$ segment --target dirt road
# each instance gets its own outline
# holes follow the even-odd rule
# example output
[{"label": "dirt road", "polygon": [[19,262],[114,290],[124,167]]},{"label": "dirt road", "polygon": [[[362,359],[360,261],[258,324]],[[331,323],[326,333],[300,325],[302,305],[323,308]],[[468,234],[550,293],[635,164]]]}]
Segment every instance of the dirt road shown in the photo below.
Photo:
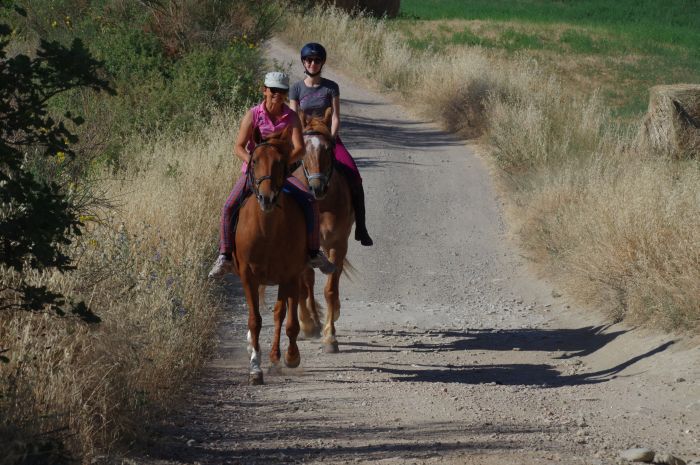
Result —
[{"label": "dirt road", "polygon": [[[578,308],[544,282],[536,279],[507,237],[498,197],[484,163],[459,141],[430,124],[412,118],[407,111],[328,67],[325,75],[340,83],[343,104],[342,135],[363,174],[368,200],[368,224],[376,246],[366,249],[353,242],[348,256],[357,271],[352,281],[341,280],[342,310],[338,325],[340,354],[322,354],[319,340],[301,341],[302,367],[266,375],[264,386],[248,386],[245,341],[246,308],[243,299],[236,297],[222,331],[219,351],[191,396],[192,404],[163,429],[163,438],[137,463],[176,464],[378,463],[383,464],[613,464],[620,450],[640,445],[688,459],[700,459],[700,349],[668,336],[650,335],[623,326],[602,326],[600,317]],[[274,42],[269,55],[301,75],[297,52]],[[269,350],[272,317],[264,315],[263,352]]]}]

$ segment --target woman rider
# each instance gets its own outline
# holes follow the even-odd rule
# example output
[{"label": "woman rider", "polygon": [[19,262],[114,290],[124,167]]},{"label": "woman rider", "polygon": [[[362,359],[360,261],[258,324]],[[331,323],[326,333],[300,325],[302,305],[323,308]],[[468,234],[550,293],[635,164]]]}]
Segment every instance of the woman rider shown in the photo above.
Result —
[{"label": "woman rider", "polygon": [[323,117],[327,108],[332,108],[331,134],[335,139],[335,158],[341,170],[345,173],[350,185],[352,202],[355,213],[355,239],[361,242],[362,246],[372,246],[373,242],[366,229],[365,214],[364,192],[361,177],[354,161],[342,142],[338,134],[340,125],[340,108],[339,87],[336,82],[321,77],[322,68],[326,60],[326,49],[318,43],[307,43],[301,50],[301,59],[305,70],[306,78],[293,84],[290,93],[290,108],[296,112],[300,107],[306,115]]},{"label": "woman rider", "polygon": [[[234,148],[234,155],[244,162],[243,170],[245,174],[250,156],[255,147],[253,140],[253,132],[257,127],[263,139],[288,127],[292,129],[292,139],[293,148],[289,162],[291,164],[302,158],[304,154],[301,123],[296,113],[284,103],[289,89],[289,76],[280,72],[270,72],[265,75],[263,93],[264,101],[249,110],[241,122]],[[220,225],[220,254],[209,273],[209,277],[218,277],[235,272],[232,259],[233,233],[233,221],[245,198],[253,192],[245,175],[238,179],[222,210]],[[307,228],[307,242],[309,250],[309,264],[327,274],[334,272],[334,266],[319,249],[319,214],[318,207],[313,196],[300,181],[290,175],[285,183],[284,191],[288,193],[300,204],[305,216]]]}]

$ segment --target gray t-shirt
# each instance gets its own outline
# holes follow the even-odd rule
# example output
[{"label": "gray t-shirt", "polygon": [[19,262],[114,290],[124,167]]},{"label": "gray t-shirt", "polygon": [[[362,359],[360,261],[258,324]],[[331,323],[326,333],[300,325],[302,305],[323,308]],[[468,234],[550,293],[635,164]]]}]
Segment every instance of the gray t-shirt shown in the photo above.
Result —
[{"label": "gray t-shirt", "polygon": [[289,99],[298,101],[301,109],[308,115],[323,117],[326,109],[331,107],[333,97],[339,96],[339,87],[337,83],[328,79],[322,78],[318,87],[307,87],[303,80],[295,83],[291,86],[289,93]]}]

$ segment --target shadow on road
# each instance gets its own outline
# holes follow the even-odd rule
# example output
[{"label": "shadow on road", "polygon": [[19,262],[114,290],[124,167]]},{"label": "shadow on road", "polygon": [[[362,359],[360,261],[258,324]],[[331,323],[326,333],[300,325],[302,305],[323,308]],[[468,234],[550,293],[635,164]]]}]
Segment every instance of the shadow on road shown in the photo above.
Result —
[{"label": "shadow on road", "polygon": [[427,382],[478,384],[493,383],[497,385],[527,385],[545,387],[552,387],[571,386],[600,383],[614,379],[619,372],[643,359],[661,352],[670,346],[675,342],[669,341],[654,349],[608,369],[594,372],[567,375],[560,372],[556,367],[545,364],[514,364],[480,365],[443,367],[431,366],[406,368],[368,367],[359,367],[355,369],[373,370],[392,375],[394,381]]},{"label": "shadow on road", "polygon": [[[430,338],[430,342],[423,341],[391,345],[348,341],[341,344],[341,352],[399,352],[407,350],[418,352],[491,351],[529,351],[564,352],[553,359],[564,359],[586,356],[600,349],[626,331],[605,332],[606,326],[591,326],[575,329],[533,329],[450,331],[425,333],[421,332],[399,331],[391,332],[392,336],[423,339]],[[460,366],[439,364],[431,365],[412,365],[403,369],[401,364],[378,367],[372,366],[354,367],[354,369],[376,371],[394,376],[393,381],[430,382],[443,382],[473,384],[494,383],[500,385],[533,385],[547,387],[555,387],[601,383],[615,378],[618,373],[644,359],[664,351],[676,342],[670,341],[608,369],[585,373],[563,374],[557,366],[546,364],[497,364],[493,365],[469,364]]]},{"label": "shadow on road", "polygon": [[408,148],[424,149],[434,147],[459,146],[464,145],[458,139],[442,131],[435,129],[426,129],[422,122],[413,122],[390,119],[372,119],[343,114],[341,136],[351,152],[355,149],[400,149],[404,150]]},{"label": "shadow on road", "polygon": [[[556,358],[582,357],[593,353],[602,348],[627,331],[620,331],[606,332],[610,325],[602,325],[568,329],[546,329],[542,328],[522,329],[482,329],[463,331],[442,331],[429,333],[437,342],[418,342],[405,346],[411,349],[469,350],[508,351],[515,349],[526,351],[564,352]],[[425,338],[426,334],[422,332],[397,331],[393,333],[400,336],[415,336],[419,338]]]},{"label": "shadow on road", "polygon": [[[243,424],[256,426],[224,433],[211,429],[211,424],[191,425],[186,435],[196,441],[192,447],[177,443],[151,450],[150,458],[171,463],[230,464],[278,464],[301,463],[321,459],[330,463],[344,462],[355,457],[362,457],[364,462],[400,457],[404,460],[438,457],[448,451],[467,454],[491,449],[504,450],[518,450],[528,447],[524,434],[554,432],[559,428],[552,426],[535,428],[525,425],[501,423],[494,425],[482,422],[472,425],[462,423],[426,422],[417,427],[404,428],[387,418],[387,427],[376,427],[353,424],[329,428],[325,418],[304,416],[303,421],[291,425],[284,423],[275,425],[270,417],[261,412],[257,417],[249,418]],[[290,403],[281,400],[266,404],[265,412],[281,413],[290,410]],[[230,405],[232,411],[247,412],[249,416],[257,406],[241,405]],[[342,445],[343,440],[349,438],[367,444],[360,446]],[[256,446],[238,447],[240,443]],[[478,438],[467,441],[465,437]],[[279,448],[279,442],[287,445]],[[491,439],[497,434],[500,439]]]}]

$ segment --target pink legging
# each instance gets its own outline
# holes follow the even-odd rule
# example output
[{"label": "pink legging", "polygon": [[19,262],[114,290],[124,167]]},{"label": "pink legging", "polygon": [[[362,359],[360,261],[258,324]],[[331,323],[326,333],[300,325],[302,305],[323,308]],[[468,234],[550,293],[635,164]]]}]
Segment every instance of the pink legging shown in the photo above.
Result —
[{"label": "pink legging", "polygon": [[349,178],[352,185],[362,184],[362,179],[356,164],[354,160],[344,145],[339,136],[336,136],[336,141],[334,154],[336,161],[340,164],[343,171]]}]

